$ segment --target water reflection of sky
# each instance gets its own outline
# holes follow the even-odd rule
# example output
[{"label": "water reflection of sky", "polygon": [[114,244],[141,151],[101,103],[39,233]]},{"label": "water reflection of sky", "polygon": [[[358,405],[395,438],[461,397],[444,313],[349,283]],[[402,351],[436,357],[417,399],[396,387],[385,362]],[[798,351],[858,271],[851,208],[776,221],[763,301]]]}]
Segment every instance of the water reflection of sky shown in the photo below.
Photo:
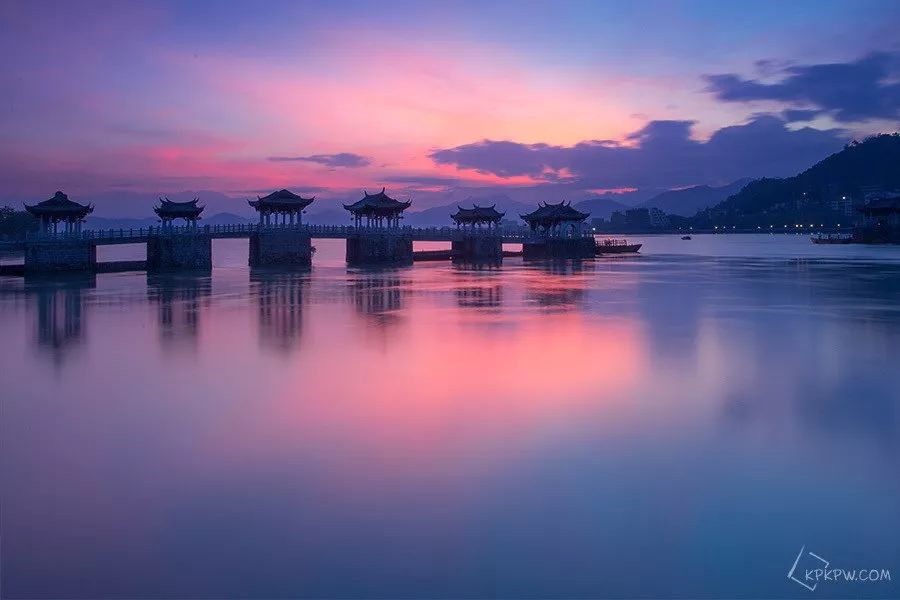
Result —
[{"label": "water reflection of sky", "polygon": [[[3,329],[2,526],[4,591],[11,596],[530,596],[797,596],[785,573],[803,544],[838,564],[897,568],[900,524],[900,411],[894,359],[900,346],[900,266],[792,259],[645,256],[637,259],[530,265],[508,258],[501,269],[432,263],[399,270],[347,269],[335,245],[325,243],[311,272],[247,272],[238,245],[226,247],[212,276],[122,274],[52,283],[0,280],[0,325]],[[897,587],[835,587],[815,592],[827,596],[896,596]]]}]

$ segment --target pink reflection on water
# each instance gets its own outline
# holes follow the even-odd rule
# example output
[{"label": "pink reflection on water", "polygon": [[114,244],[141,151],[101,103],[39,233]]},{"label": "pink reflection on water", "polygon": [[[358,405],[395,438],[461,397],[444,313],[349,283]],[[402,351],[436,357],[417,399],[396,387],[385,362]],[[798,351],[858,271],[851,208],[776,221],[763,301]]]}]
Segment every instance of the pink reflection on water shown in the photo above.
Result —
[{"label": "pink reflection on water", "polygon": [[320,329],[321,324],[334,324],[344,308],[316,306],[317,317],[305,328],[304,353],[278,373],[263,373],[265,394],[255,399],[252,411],[243,403],[226,404],[202,444],[208,451],[251,463],[313,447],[323,449],[338,445],[345,456],[349,453],[393,470],[433,469],[486,446],[505,445],[482,455],[479,460],[488,463],[564,423],[608,411],[638,379],[646,351],[639,327],[627,320],[590,320],[576,313],[543,314],[532,310],[518,316],[509,327],[491,327],[504,318],[490,312],[412,302],[401,325],[390,331],[387,344],[360,344],[358,339],[381,325],[362,320],[358,329],[340,328]]}]

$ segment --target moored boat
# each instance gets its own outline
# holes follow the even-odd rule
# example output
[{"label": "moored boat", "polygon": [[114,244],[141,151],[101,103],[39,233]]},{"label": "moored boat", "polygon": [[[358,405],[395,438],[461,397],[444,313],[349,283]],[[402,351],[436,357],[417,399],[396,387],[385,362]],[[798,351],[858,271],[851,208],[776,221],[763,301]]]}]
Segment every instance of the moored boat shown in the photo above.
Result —
[{"label": "moored boat", "polygon": [[595,255],[613,254],[634,253],[639,251],[643,244],[630,244],[624,239],[605,239],[603,240],[595,240]]},{"label": "moored boat", "polygon": [[819,234],[817,235],[811,236],[811,242],[815,244],[850,244],[854,242],[852,234]]},{"label": "moored boat", "polygon": [[681,237],[681,240],[690,240],[693,238],[689,235],[686,235]]}]

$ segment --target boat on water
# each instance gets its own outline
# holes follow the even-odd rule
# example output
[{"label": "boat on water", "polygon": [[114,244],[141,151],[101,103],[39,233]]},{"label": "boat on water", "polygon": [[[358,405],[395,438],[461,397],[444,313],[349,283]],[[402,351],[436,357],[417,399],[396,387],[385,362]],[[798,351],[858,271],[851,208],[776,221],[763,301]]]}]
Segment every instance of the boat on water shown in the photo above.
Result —
[{"label": "boat on water", "polygon": [[643,244],[630,244],[624,239],[606,239],[595,241],[595,255],[615,254],[634,253],[639,251]]},{"label": "boat on water", "polygon": [[853,236],[850,234],[819,234],[811,236],[811,242],[814,244],[850,244],[854,242]]},{"label": "boat on water", "polygon": [[690,240],[693,238],[689,235],[686,235],[681,237],[681,240]]}]

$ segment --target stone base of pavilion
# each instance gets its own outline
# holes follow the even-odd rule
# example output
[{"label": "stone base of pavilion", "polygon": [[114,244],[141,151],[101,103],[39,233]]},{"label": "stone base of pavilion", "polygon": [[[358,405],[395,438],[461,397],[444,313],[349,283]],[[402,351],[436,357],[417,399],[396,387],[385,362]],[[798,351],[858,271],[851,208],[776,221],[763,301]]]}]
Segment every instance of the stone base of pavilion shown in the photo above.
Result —
[{"label": "stone base of pavilion", "polygon": [[466,261],[474,261],[499,262],[503,258],[502,239],[500,236],[486,235],[467,235],[459,239],[451,241],[451,249],[454,259],[458,259]]},{"label": "stone base of pavilion", "polygon": [[559,238],[548,237],[523,243],[523,258],[555,258],[570,259],[593,258],[595,254],[595,242],[593,237]]},{"label": "stone base of pavilion", "polygon": [[346,241],[346,260],[349,265],[411,265],[413,261],[413,241],[411,236],[388,233],[362,232],[348,237]]},{"label": "stone base of pavilion", "polygon": [[165,235],[151,236],[147,243],[147,259],[146,264],[148,272],[166,272],[182,270],[211,270],[212,266],[211,253],[212,239],[209,234],[198,233],[180,233],[176,235]]},{"label": "stone base of pavilion", "polygon": [[40,239],[27,242],[25,246],[24,267],[25,273],[47,273],[67,271],[76,271],[95,272],[97,263],[96,245],[92,241],[77,239],[63,239]]},{"label": "stone base of pavilion", "polygon": [[311,265],[313,250],[309,234],[297,229],[271,230],[263,230],[251,234],[249,240],[249,267],[265,267],[269,266],[286,267],[307,267]]}]

